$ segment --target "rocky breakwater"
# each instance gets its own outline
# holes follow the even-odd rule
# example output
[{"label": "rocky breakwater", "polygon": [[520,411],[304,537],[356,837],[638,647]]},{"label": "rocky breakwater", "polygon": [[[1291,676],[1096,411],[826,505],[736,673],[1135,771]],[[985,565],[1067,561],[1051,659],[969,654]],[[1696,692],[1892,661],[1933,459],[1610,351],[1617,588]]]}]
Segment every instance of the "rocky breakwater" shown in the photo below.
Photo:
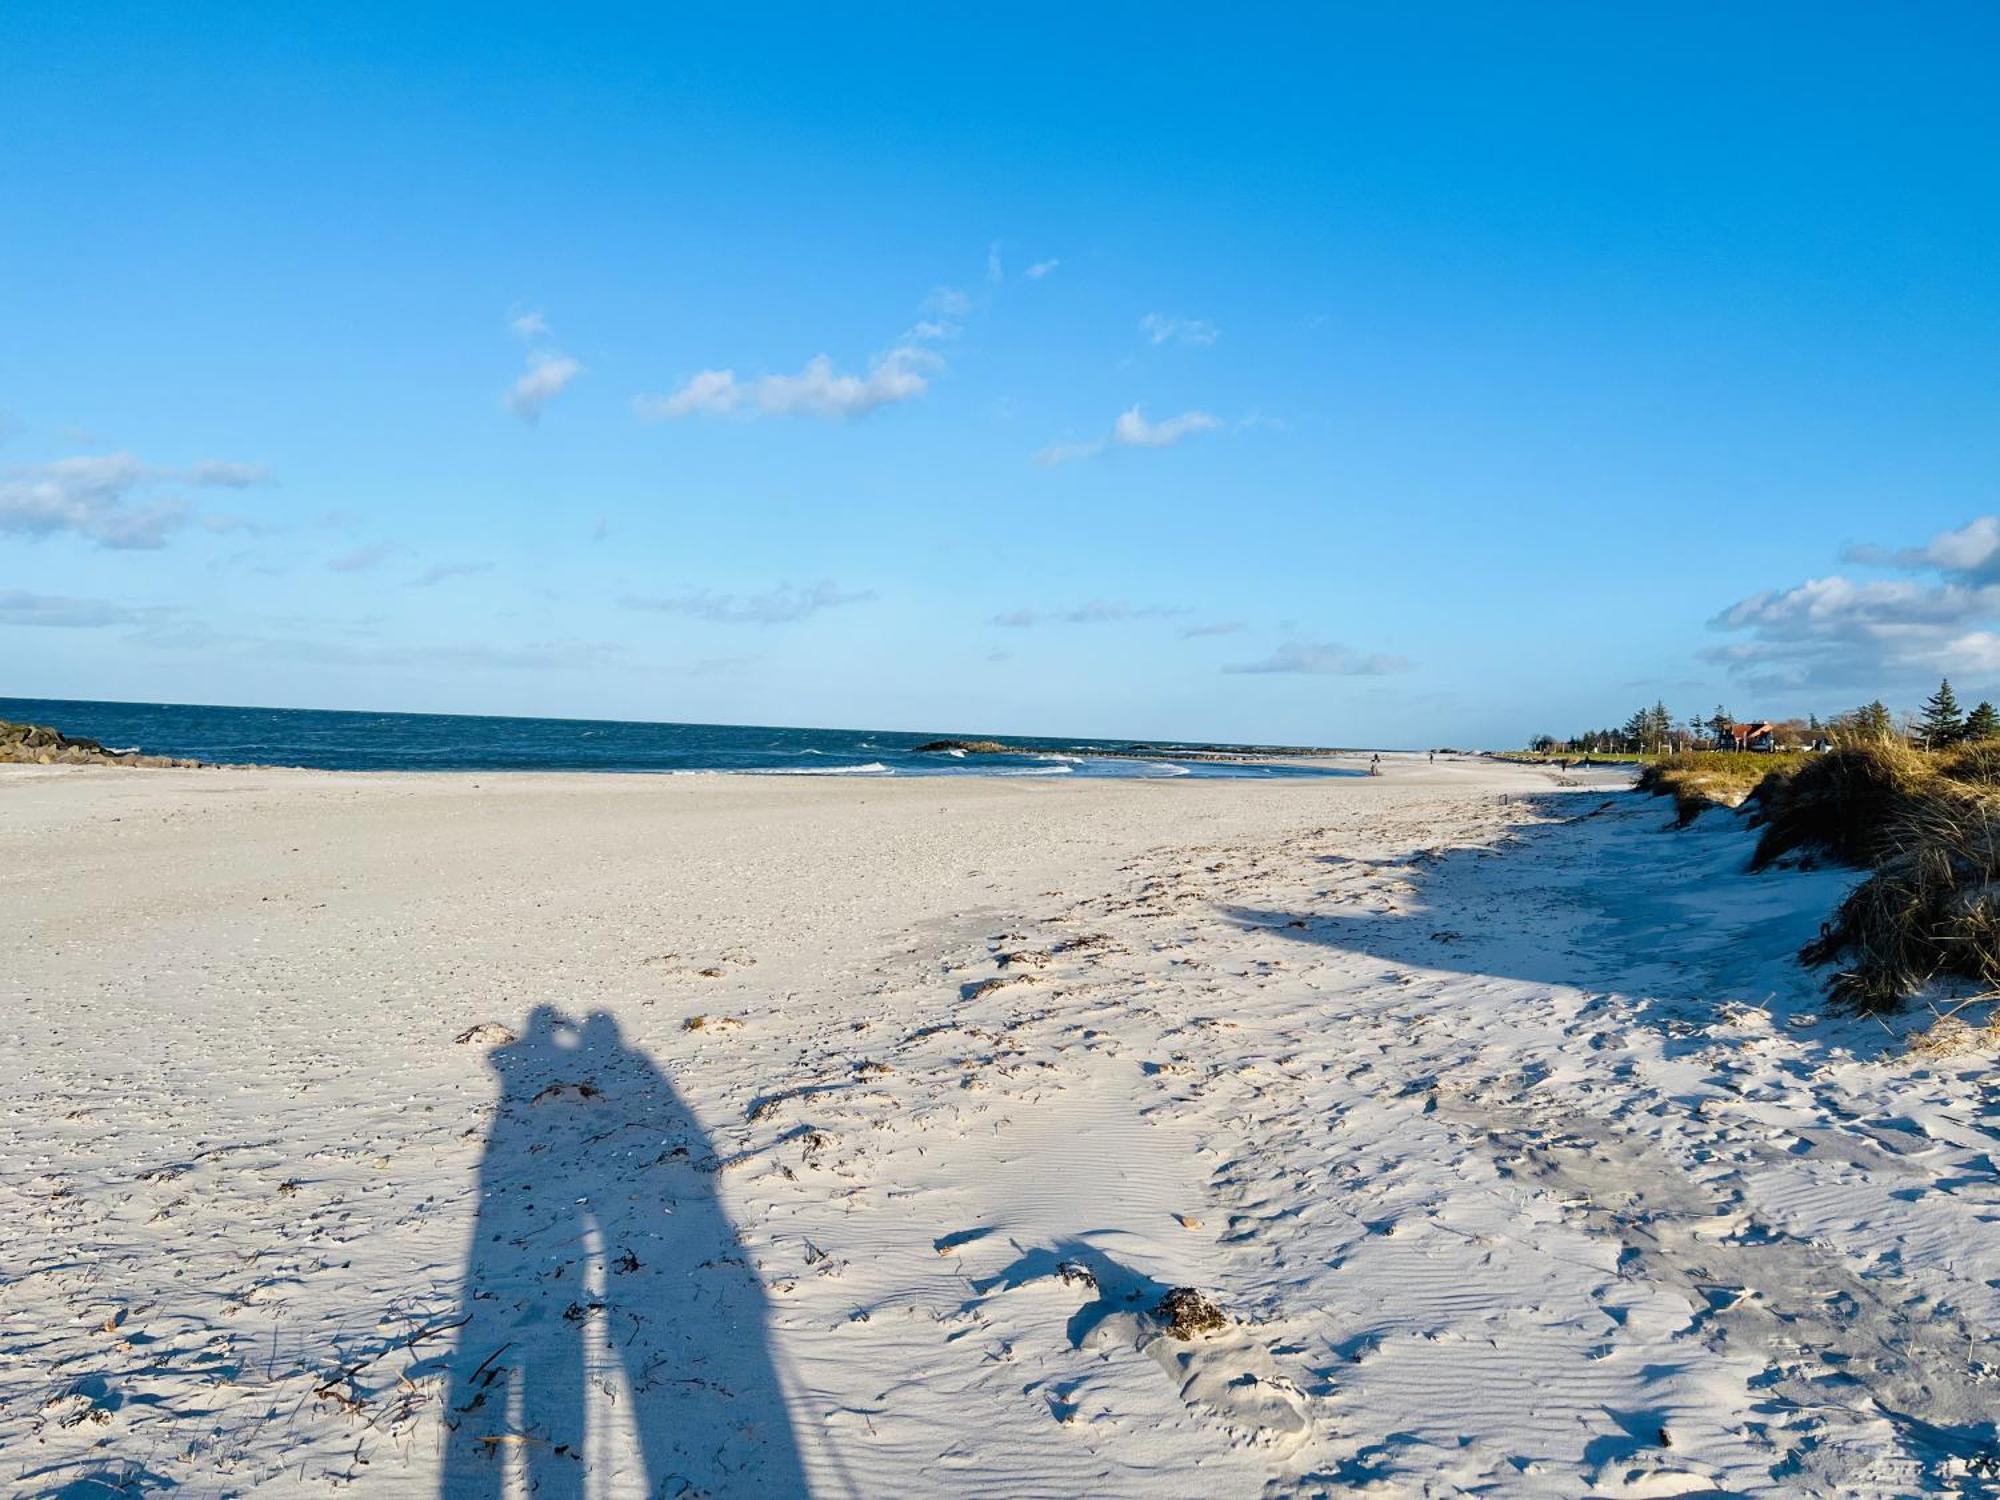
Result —
[{"label": "rocky breakwater", "polygon": [[0,720],[0,764],[81,765],[106,765],[195,768],[205,766],[202,761],[109,750],[96,740],[66,736],[52,727]]}]

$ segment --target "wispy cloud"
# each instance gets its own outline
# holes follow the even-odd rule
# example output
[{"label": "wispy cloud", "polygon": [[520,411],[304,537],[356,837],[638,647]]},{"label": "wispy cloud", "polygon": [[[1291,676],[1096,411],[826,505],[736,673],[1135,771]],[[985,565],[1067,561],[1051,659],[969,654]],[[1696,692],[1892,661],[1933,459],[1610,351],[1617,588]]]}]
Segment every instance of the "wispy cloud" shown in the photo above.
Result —
[{"label": "wispy cloud", "polygon": [[36,466],[0,470],[0,532],[39,538],[67,531],[107,548],[157,548],[194,516],[187,499],[158,492],[175,484],[235,486],[269,481],[261,466],[213,461],[184,472],[147,466],[128,453],[67,458]]},{"label": "wispy cloud", "polygon": [[1024,273],[1029,279],[1038,280],[1045,278],[1056,270],[1062,262],[1057,258],[1051,258],[1031,264]]},{"label": "wispy cloud", "polygon": [[1146,422],[1139,407],[1135,406],[1119,416],[1114,427],[1112,441],[1117,444],[1130,446],[1161,447],[1171,446],[1190,434],[1213,429],[1220,425],[1217,419],[1205,411],[1193,410],[1157,423]]},{"label": "wispy cloud", "polygon": [[520,419],[531,424],[537,422],[546,406],[584,372],[582,364],[570,356],[550,350],[535,350],[528,355],[526,368],[504,397],[505,405]]},{"label": "wispy cloud", "polygon": [[1291,674],[1347,676],[1376,676],[1408,671],[1412,663],[1400,656],[1383,653],[1360,653],[1338,642],[1285,642],[1263,659],[1226,665],[1220,670],[1232,674]]},{"label": "wispy cloud", "polygon": [[523,371],[502,398],[503,404],[521,420],[532,425],[538,422],[546,406],[587,370],[580,362],[554,346],[550,325],[539,310],[522,310],[509,315],[509,327],[514,335],[530,345]]},{"label": "wispy cloud", "polygon": [[972,297],[962,289],[950,286],[938,286],[925,297],[921,310],[930,316],[955,321],[962,321],[970,315],[974,305]]},{"label": "wispy cloud", "polygon": [[494,564],[490,562],[436,563],[409,581],[411,587],[430,587],[452,579],[477,575],[492,571]]},{"label": "wispy cloud", "polygon": [[1242,632],[1246,627],[1245,623],[1240,621],[1228,621],[1203,624],[1189,627],[1180,632],[1183,639],[1187,639],[1233,635]]},{"label": "wispy cloud", "polygon": [[1742,638],[1701,653],[1761,691],[1845,687],[1874,694],[1912,689],[1941,674],[2000,685],[2000,517],[1986,516],[1939,534],[1921,546],[1897,548],[1869,545],[1847,548],[1845,560],[1915,576],[1856,579],[1837,573],[1749,596],[1726,608],[1710,622],[1712,628]]},{"label": "wispy cloud", "polygon": [[156,609],[141,609],[103,600],[39,594],[19,589],[0,590],[0,625],[82,629],[141,624],[158,617],[164,612]]},{"label": "wispy cloud", "polygon": [[716,623],[769,625],[799,621],[827,609],[874,600],[875,592],[844,590],[830,579],[807,587],[784,584],[763,593],[743,595],[719,593],[701,588],[664,596],[627,595],[618,602],[625,608],[683,615]]},{"label": "wispy cloud", "polygon": [[1166,448],[1190,435],[1220,427],[1220,420],[1199,408],[1156,423],[1146,420],[1140,407],[1136,405],[1118,416],[1108,437],[1089,442],[1052,444],[1036,454],[1036,462],[1045,467],[1095,457],[1113,447]]},{"label": "wispy cloud", "polygon": [[1047,624],[1084,625],[1182,617],[1191,612],[1187,605],[1135,604],[1123,601],[1104,601],[1100,600],[1065,609],[1047,611],[1021,609],[994,615],[989,623],[1008,628],[1030,628]]},{"label": "wispy cloud", "polygon": [[329,570],[341,573],[354,573],[373,569],[393,556],[397,549],[391,543],[379,542],[358,547],[329,559],[326,565]]},{"label": "wispy cloud", "polygon": [[1196,347],[1204,347],[1215,343],[1221,331],[1213,324],[1204,320],[1165,315],[1157,312],[1149,312],[1140,319],[1139,326],[1142,333],[1155,346],[1173,343]]},{"label": "wispy cloud", "polygon": [[989,283],[997,284],[1004,281],[1005,274],[1000,242],[994,241],[989,246],[986,267],[986,275]]},{"label": "wispy cloud", "polygon": [[189,472],[187,478],[194,484],[203,486],[242,489],[274,482],[267,467],[261,464],[210,460],[196,464]]},{"label": "wispy cloud", "polygon": [[913,343],[904,343],[877,358],[864,376],[838,372],[827,355],[817,356],[795,375],[766,375],[742,382],[731,369],[700,371],[669,395],[638,397],[634,405],[643,419],[672,421],[695,416],[761,415],[784,416],[806,415],[849,420],[878,408],[922,396],[928,388],[930,374],[942,365],[937,356]]}]

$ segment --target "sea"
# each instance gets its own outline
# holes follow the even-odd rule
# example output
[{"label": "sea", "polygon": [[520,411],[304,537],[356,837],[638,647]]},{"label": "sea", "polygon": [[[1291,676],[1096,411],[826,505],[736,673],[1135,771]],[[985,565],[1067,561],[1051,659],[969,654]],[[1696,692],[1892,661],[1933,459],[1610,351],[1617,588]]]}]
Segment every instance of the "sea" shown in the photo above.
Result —
[{"label": "sea", "polygon": [[[1256,779],[1352,776],[1358,772],[1279,761],[1208,760],[1199,752],[1252,755],[1282,753],[1285,748],[841,729],[346,711],[201,705],[0,698],[0,719],[49,725],[68,735],[98,740],[108,748],[215,762],[358,771],[506,771],[701,772],[801,776],[997,776]],[[1003,741],[1008,753],[918,751],[919,745],[944,739]]]}]

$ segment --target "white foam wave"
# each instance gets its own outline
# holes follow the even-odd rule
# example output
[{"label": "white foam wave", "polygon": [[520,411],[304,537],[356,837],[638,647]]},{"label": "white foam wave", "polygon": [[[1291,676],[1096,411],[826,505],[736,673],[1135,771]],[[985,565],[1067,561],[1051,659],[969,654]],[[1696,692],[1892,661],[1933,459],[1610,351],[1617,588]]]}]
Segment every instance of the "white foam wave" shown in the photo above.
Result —
[{"label": "white foam wave", "polygon": [[763,768],[751,770],[745,774],[784,776],[894,775],[893,770],[879,762],[872,762],[857,766],[822,767],[795,767]]}]

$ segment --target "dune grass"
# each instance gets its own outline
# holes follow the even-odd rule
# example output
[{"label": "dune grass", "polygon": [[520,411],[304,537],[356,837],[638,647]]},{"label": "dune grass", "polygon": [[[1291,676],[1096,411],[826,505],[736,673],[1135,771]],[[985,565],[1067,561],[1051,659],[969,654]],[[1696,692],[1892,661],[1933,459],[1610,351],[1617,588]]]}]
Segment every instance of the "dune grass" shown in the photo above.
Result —
[{"label": "dune grass", "polygon": [[1641,770],[1637,784],[1639,789],[1674,798],[1679,826],[1686,826],[1708,808],[1739,806],[1773,778],[1787,777],[1812,758],[1804,752],[1767,753],[1705,750],[1669,755],[1649,763]]},{"label": "dune grass", "polygon": [[[1934,754],[1886,743],[1840,749],[1778,766],[1748,794],[1754,822],[1763,828],[1751,867],[1762,870],[1781,860],[1831,859],[1869,871],[1799,955],[1807,965],[1840,965],[1828,980],[1829,995],[1842,1008],[1871,1012],[1892,1010],[1936,980],[1955,979],[2000,993],[2000,741],[1988,741]],[[1709,795],[1686,773],[1687,789],[1664,772],[1657,790],[1690,797]]]},{"label": "dune grass", "polygon": [[1820,753],[1741,753],[1705,751],[1662,757],[1641,769],[1639,788],[1673,798],[1681,827],[1713,807],[1744,807],[1761,832],[1750,867],[1759,871],[1781,861],[1833,860],[1868,872],[1799,955],[1809,966],[1839,965],[1827,981],[1830,995],[1843,1009],[1889,1011],[1937,980],[1957,979],[2000,995],[2000,740],[1987,740],[1929,754],[1900,743],[1866,744]]}]

